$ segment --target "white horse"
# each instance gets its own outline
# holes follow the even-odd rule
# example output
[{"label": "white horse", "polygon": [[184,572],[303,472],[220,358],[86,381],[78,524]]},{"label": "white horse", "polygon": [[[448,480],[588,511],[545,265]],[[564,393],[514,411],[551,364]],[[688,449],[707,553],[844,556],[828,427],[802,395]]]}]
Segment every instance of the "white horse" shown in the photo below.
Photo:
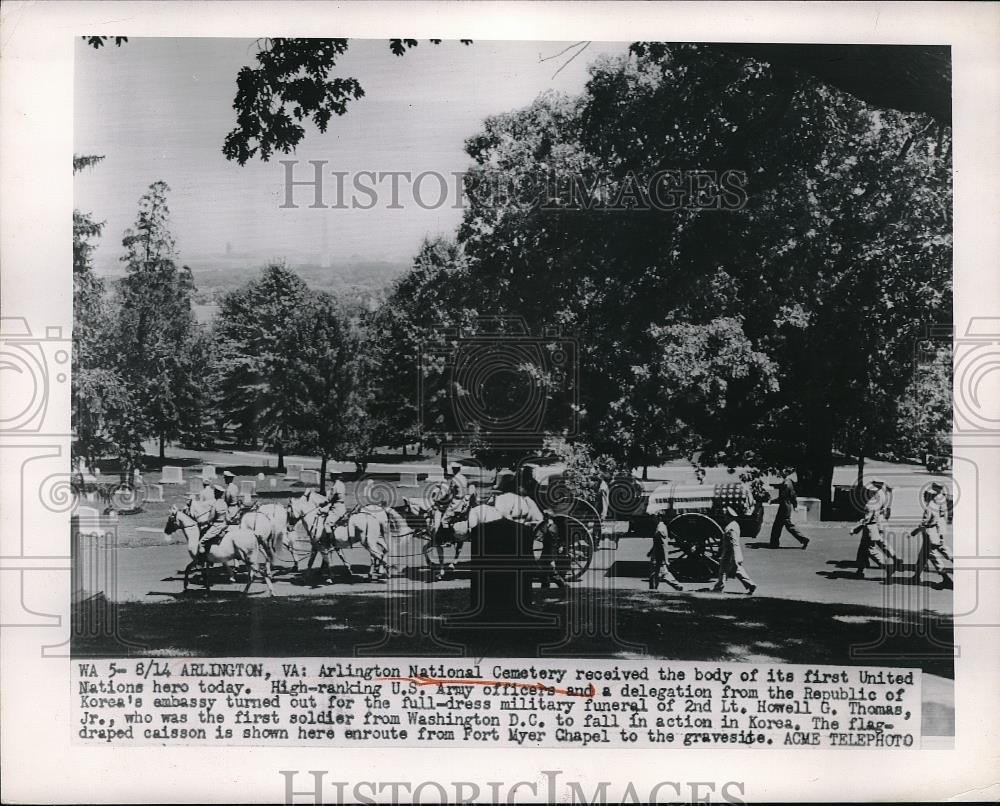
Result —
[{"label": "white horse", "polygon": [[343,554],[343,549],[359,544],[367,550],[371,559],[369,578],[373,580],[381,580],[392,570],[387,561],[390,529],[389,519],[384,509],[377,505],[368,505],[350,513],[346,519],[335,524],[331,522],[329,512],[323,506],[329,502],[327,498],[310,489],[301,496],[289,500],[286,508],[288,525],[293,528],[301,521],[313,548],[305,570],[310,570],[317,555],[322,555],[322,567],[327,582],[332,583],[330,560],[330,551],[336,552],[352,579],[355,575]]},{"label": "white horse", "polygon": [[187,590],[190,571],[197,565],[201,565],[203,583],[207,591],[210,587],[207,569],[211,563],[226,564],[233,561],[243,562],[248,573],[247,583],[243,592],[247,593],[252,583],[255,571],[261,574],[272,597],[274,593],[269,565],[265,556],[263,564],[259,561],[257,553],[260,549],[256,535],[250,531],[232,526],[225,531],[220,541],[212,543],[203,554],[200,550],[201,530],[198,521],[188,513],[172,506],[163,532],[168,536],[179,529],[184,536],[191,561],[185,568],[183,590]]},{"label": "white horse", "polygon": [[298,570],[298,563],[291,546],[291,539],[288,534],[288,512],[284,505],[272,503],[258,505],[253,509],[243,514],[240,523],[241,528],[247,529],[255,534],[268,555],[269,560],[273,562],[280,548],[284,547],[293,560],[295,570]]}]

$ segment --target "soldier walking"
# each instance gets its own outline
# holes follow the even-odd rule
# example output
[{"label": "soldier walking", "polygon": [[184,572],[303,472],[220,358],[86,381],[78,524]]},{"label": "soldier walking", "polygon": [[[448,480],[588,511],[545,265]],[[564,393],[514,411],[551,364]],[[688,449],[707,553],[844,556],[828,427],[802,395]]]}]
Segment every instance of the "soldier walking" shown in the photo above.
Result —
[{"label": "soldier walking", "polygon": [[898,560],[884,540],[883,530],[888,502],[888,495],[883,481],[874,479],[866,485],[867,499],[865,506],[865,516],[851,534],[862,533],[856,557],[856,577],[863,578],[871,560],[878,567],[884,568],[886,572],[886,582],[890,580]]},{"label": "soldier walking", "polygon": [[757,587],[746,571],[740,544],[741,531],[736,510],[731,506],[726,506],[724,512],[729,521],[725,527],[721,546],[718,581],[712,589],[714,593],[724,591],[726,576],[735,576],[744,586],[749,594],[753,594]]},{"label": "soldier walking", "polygon": [[658,513],[658,523],[653,536],[653,545],[647,555],[650,559],[649,587],[654,590],[658,588],[660,582],[664,582],[674,590],[679,591],[684,590],[670,570],[668,557],[669,537],[669,530],[667,524],[667,509]]},{"label": "soldier walking", "polygon": [[942,484],[935,482],[930,486],[932,494],[925,504],[920,525],[910,533],[914,536],[921,534],[922,542],[917,559],[913,578],[913,582],[919,584],[929,562],[941,576],[941,587],[953,587],[953,581],[950,573],[939,560],[938,556],[950,562],[951,558],[944,544],[943,528],[947,521],[948,508],[947,497]]},{"label": "soldier walking", "polygon": [[778,548],[782,529],[786,529],[801,545],[802,550],[808,547],[809,541],[798,529],[793,522],[792,517],[793,512],[797,505],[797,497],[795,487],[789,472],[784,478],[778,490],[778,507],[771,530],[770,543],[770,548]]}]

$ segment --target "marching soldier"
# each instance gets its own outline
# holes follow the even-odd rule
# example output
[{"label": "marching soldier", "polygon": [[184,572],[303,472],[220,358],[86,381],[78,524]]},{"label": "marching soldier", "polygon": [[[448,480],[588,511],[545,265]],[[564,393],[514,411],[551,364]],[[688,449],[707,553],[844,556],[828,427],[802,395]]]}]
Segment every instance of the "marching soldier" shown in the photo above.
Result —
[{"label": "marching soldier", "polygon": [[917,558],[913,582],[919,583],[929,561],[941,576],[941,587],[953,587],[953,582],[949,573],[935,555],[939,555],[949,562],[951,558],[944,544],[943,526],[947,523],[948,508],[947,497],[942,484],[935,482],[930,486],[932,494],[925,504],[920,525],[910,533],[915,537],[919,532],[922,537],[922,544]]},{"label": "marching soldier", "polygon": [[797,505],[797,497],[795,487],[789,472],[784,478],[778,490],[778,507],[770,536],[770,548],[778,548],[782,529],[786,529],[801,545],[801,549],[806,549],[810,540],[800,532],[793,522],[792,515]]},{"label": "marching soldier", "polygon": [[882,481],[873,478],[865,487],[868,496],[865,506],[865,515],[861,522],[853,529],[851,534],[862,533],[856,557],[856,576],[863,579],[865,571],[869,566],[869,560],[874,561],[875,565],[886,569],[886,580],[890,580],[898,560],[883,539],[883,528],[888,501],[888,494]]},{"label": "marching soldier", "polygon": [[684,590],[670,570],[668,559],[669,533],[667,522],[667,509],[658,513],[658,523],[653,536],[653,546],[647,555],[650,559],[650,568],[649,585],[650,589],[657,589],[660,582],[664,582],[676,591]]},{"label": "marching soldier", "polygon": [[717,592],[723,592],[726,576],[735,576],[744,586],[749,594],[753,594],[757,587],[744,568],[742,549],[740,545],[741,532],[736,510],[731,506],[726,506],[724,511],[728,518],[728,522],[725,528],[721,547],[718,580],[712,591]]}]

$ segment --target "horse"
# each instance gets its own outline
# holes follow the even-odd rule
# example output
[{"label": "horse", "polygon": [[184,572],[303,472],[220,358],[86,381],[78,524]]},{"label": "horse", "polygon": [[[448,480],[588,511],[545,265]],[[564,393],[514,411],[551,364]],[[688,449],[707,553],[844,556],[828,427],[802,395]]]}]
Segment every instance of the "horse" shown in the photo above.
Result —
[{"label": "horse", "polygon": [[219,563],[226,564],[233,561],[242,561],[245,565],[248,577],[243,593],[247,593],[252,583],[255,570],[259,573],[262,565],[263,569],[262,575],[269,591],[270,595],[274,595],[270,569],[265,557],[263,564],[256,560],[259,547],[257,536],[250,531],[232,526],[227,529],[220,540],[209,545],[204,553],[199,553],[201,532],[198,521],[190,514],[173,506],[163,531],[168,536],[179,529],[186,539],[188,552],[192,561],[185,567],[183,589],[187,591],[190,571],[197,565],[201,565],[203,583],[206,589],[211,589],[207,571],[209,563]]},{"label": "horse", "polygon": [[346,522],[341,521],[335,526],[329,522],[329,513],[320,508],[329,500],[311,489],[300,497],[289,500],[286,506],[287,524],[294,528],[298,521],[302,522],[312,547],[306,570],[311,569],[317,555],[322,555],[321,567],[325,572],[325,582],[332,583],[330,559],[329,555],[332,550],[336,553],[352,578],[356,576],[343,554],[343,549],[360,544],[368,551],[371,561],[369,579],[373,581],[380,580],[392,570],[386,559],[388,554],[389,519],[382,507],[375,504],[357,508],[348,515]]},{"label": "horse", "polygon": [[296,572],[298,568],[298,563],[291,546],[291,540],[288,534],[288,526],[287,511],[284,505],[271,503],[258,505],[243,514],[240,523],[241,528],[249,530],[255,534],[268,556],[269,561],[273,562],[280,548],[284,547],[292,559]]},{"label": "horse", "polygon": [[436,504],[439,496],[447,493],[447,486],[440,484],[431,492],[431,501],[413,498],[405,498],[404,503],[409,513],[423,518],[427,529],[428,541],[422,552],[428,567],[433,567],[431,552],[436,550],[439,569],[437,579],[443,579],[445,574],[444,549],[446,545],[454,545],[454,555],[452,560],[447,566],[448,571],[454,571],[465,543],[469,537],[469,525],[466,520],[453,520],[449,526],[443,525],[444,511]]}]

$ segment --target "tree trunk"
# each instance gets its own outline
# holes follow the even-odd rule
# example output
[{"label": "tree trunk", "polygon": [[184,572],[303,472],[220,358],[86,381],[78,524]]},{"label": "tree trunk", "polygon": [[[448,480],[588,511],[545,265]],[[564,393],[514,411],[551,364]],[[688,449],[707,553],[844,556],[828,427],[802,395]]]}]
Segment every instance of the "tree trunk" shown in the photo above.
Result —
[{"label": "tree trunk", "polygon": [[328,462],[327,456],[321,456],[320,475],[320,484],[319,491],[321,495],[326,495],[327,464]]},{"label": "tree trunk", "polygon": [[285,471],[284,458],[284,447],[283,442],[280,438],[276,443],[277,455],[277,471]]},{"label": "tree trunk", "polygon": [[361,479],[365,474],[367,466],[367,461],[357,459],[354,459],[356,478]]},{"label": "tree trunk", "polygon": [[403,442],[402,449],[402,456],[403,458],[407,458],[407,444]]},{"label": "tree trunk", "polygon": [[643,467],[642,476],[642,480],[647,482],[648,478],[648,465],[644,463]]},{"label": "tree trunk", "polygon": [[863,452],[858,454],[857,465],[857,472],[856,487],[859,488],[863,487],[864,483],[864,478],[865,456]]},{"label": "tree trunk", "polygon": [[830,503],[833,473],[833,448],[831,431],[818,425],[809,435],[805,453],[796,467],[798,481],[796,485],[798,494],[810,497],[815,497],[825,504]]},{"label": "tree trunk", "polygon": [[441,466],[443,471],[447,472],[448,453],[447,448],[447,444],[442,441],[440,448]]},{"label": "tree trunk", "polygon": [[159,436],[159,460],[165,460],[165,440],[164,435],[162,432]]}]

